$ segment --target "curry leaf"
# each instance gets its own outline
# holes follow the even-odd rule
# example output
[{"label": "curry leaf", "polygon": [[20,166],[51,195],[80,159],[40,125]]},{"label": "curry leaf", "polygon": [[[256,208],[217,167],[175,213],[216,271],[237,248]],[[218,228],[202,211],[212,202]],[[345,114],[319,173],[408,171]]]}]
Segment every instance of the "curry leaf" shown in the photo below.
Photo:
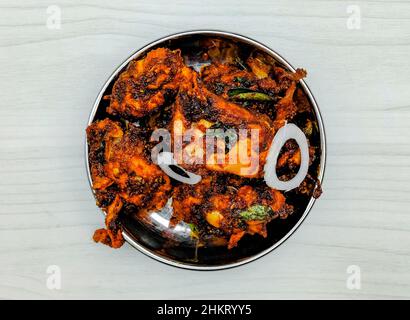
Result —
[{"label": "curry leaf", "polygon": [[199,237],[199,232],[198,228],[195,224],[191,223],[188,224],[188,225],[190,229],[190,234],[191,238],[193,238],[198,239]]},{"label": "curry leaf", "polygon": [[228,91],[228,96],[233,99],[236,100],[249,101],[247,100],[262,101],[271,101],[274,99],[273,98],[266,94],[261,92],[259,92],[244,88],[236,88]]},{"label": "curry leaf", "polygon": [[243,219],[247,221],[254,220],[264,220],[272,214],[272,210],[270,207],[261,205],[254,205],[252,206],[246,210],[241,212],[240,215]]}]

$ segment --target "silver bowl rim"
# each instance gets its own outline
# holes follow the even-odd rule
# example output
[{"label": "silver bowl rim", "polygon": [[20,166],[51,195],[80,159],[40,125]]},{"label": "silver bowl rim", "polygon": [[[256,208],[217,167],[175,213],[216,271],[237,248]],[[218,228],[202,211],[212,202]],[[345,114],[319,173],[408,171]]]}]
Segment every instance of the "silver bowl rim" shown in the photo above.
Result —
[{"label": "silver bowl rim", "polygon": [[[218,36],[239,40],[248,44],[274,57],[279,62],[291,71],[295,72],[295,68],[277,52],[261,43],[248,37],[235,33],[217,30],[205,29],[207,30],[194,30],[175,33],[158,39],[144,46],[130,55],[119,67],[118,66],[101,88],[92,108],[88,121],[87,126],[93,122],[96,113],[101,100],[106,89],[117,75],[129,62],[145,53],[151,48],[161,43],[181,37],[193,35]],[[302,216],[287,234],[270,247],[253,256],[247,258],[236,262],[223,265],[211,266],[213,265],[195,265],[166,258],[159,255],[143,246],[137,242],[125,231],[122,232],[124,239],[132,246],[149,257],[168,265],[184,269],[202,271],[211,271],[227,269],[241,266],[258,259],[264,256],[277,248],[287,240],[298,228],[306,218],[315,203],[316,199],[312,196]],[[326,160],[326,137],[325,130],[321,114],[317,103],[312,93],[304,80],[300,80],[300,83],[308,97],[313,107],[318,122],[322,152],[321,157],[318,179],[322,185],[324,176]],[[85,162],[88,179],[91,190],[94,195],[90,170],[89,166],[87,138],[85,134]],[[105,213],[101,210],[104,215]]]}]

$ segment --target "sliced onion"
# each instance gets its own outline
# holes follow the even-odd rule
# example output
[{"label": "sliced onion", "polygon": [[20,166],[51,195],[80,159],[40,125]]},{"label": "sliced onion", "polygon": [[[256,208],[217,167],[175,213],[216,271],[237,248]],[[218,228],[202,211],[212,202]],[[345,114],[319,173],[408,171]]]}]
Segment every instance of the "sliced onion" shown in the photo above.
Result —
[{"label": "sliced onion", "polygon": [[[309,159],[309,151],[308,142],[306,137],[302,130],[298,128],[295,124],[290,123],[285,125],[279,129],[274,138],[270,147],[264,168],[264,179],[268,186],[275,189],[288,191],[298,187],[303,181],[308,173]],[[276,169],[277,159],[283,146],[289,139],[295,139],[301,151],[301,162],[299,170],[295,177],[288,181],[282,181],[278,179]]]},{"label": "sliced onion", "polygon": [[[185,170],[185,169],[178,165],[173,156],[172,152],[163,152],[158,154],[157,161],[158,166],[170,177],[180,182],[193,185],[201,181],[202,177],[200,176]],[[183,172],[189,177],[185,177],[177,173],[169,167],[172,165],[176,167]]]}]

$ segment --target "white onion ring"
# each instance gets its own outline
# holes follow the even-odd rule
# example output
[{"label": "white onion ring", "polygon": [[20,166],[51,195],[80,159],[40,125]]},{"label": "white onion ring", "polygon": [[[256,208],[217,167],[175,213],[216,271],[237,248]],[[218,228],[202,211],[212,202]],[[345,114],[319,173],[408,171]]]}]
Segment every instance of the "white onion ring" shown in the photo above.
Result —
[{"label": "white onion ring", "polygon": [[[194,184],[196,184],[201,181],[202,177],[200,176],[185,170],[185,169],[178,165],[174,158],[173,159],[173,154],[170,152],[163,152],[158,154],[157,161],[158,166],[170,177],[180,182],[193,185]],[[177,173],[170,168],[170,165],[177,167],[181,170],[187,175],[190,177],[188,178],[183,176]]]},{"label": "white onion ring", "polygon": [[[303,181],[308,173],[309,159],[309,150],[307,138],[301,129],[294,124],[290,123],[285,125],[279,129],[274,138],[270,147],[264,168],[264,179],[268,186],[275,189],[288,191],[298,187]],[[301,151],[301,163],[298,172],[295,177],[288,181],[281,181],[278,179],[276,171],[277,159],[283,146],[289,139],[295,139]]]}]

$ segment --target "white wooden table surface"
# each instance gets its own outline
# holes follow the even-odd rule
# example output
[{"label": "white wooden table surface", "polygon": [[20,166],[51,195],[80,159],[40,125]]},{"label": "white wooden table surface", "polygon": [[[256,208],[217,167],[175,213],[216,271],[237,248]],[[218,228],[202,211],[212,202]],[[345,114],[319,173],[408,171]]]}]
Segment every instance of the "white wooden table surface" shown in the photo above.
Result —
[{"label": "white wooden table surface", "polygon": [[[365,298],[410,298],[410,1],[279,0],[227,1],[162,0],[158,1],[58,0],[0,0],[0,298],[72,299],[93,298],[235,299],[334,298],[350,299]],[[135,50],[151,41],[168,34],[193,29],[217,29],[239,33],[256,39],[275,49],[294,65],[306,68],[309,73],[307,81],[319,103],[327,130],[328,156],[323,195],[303,225],[286,243],[264,258],[242,267],[224,271],[210,272],[187,271],[164,265],[145,256],[127,245],[116,251],[91,241],[92,232],[104,222],[89,189],[84,163],[84,132],[91,107],[101,86],[116,66]],[[61,290],[50,290],[46,285],[50,264],[61,268]],[[347,268],[352,265],[360,267],[361,289],[349,289],[346,284],[348,276]],[[47,20],[56,10],[61,9],[61,29],[47,28]],[[356,20],[358,8],[361,14],[361,29],[354,29]]]}]

